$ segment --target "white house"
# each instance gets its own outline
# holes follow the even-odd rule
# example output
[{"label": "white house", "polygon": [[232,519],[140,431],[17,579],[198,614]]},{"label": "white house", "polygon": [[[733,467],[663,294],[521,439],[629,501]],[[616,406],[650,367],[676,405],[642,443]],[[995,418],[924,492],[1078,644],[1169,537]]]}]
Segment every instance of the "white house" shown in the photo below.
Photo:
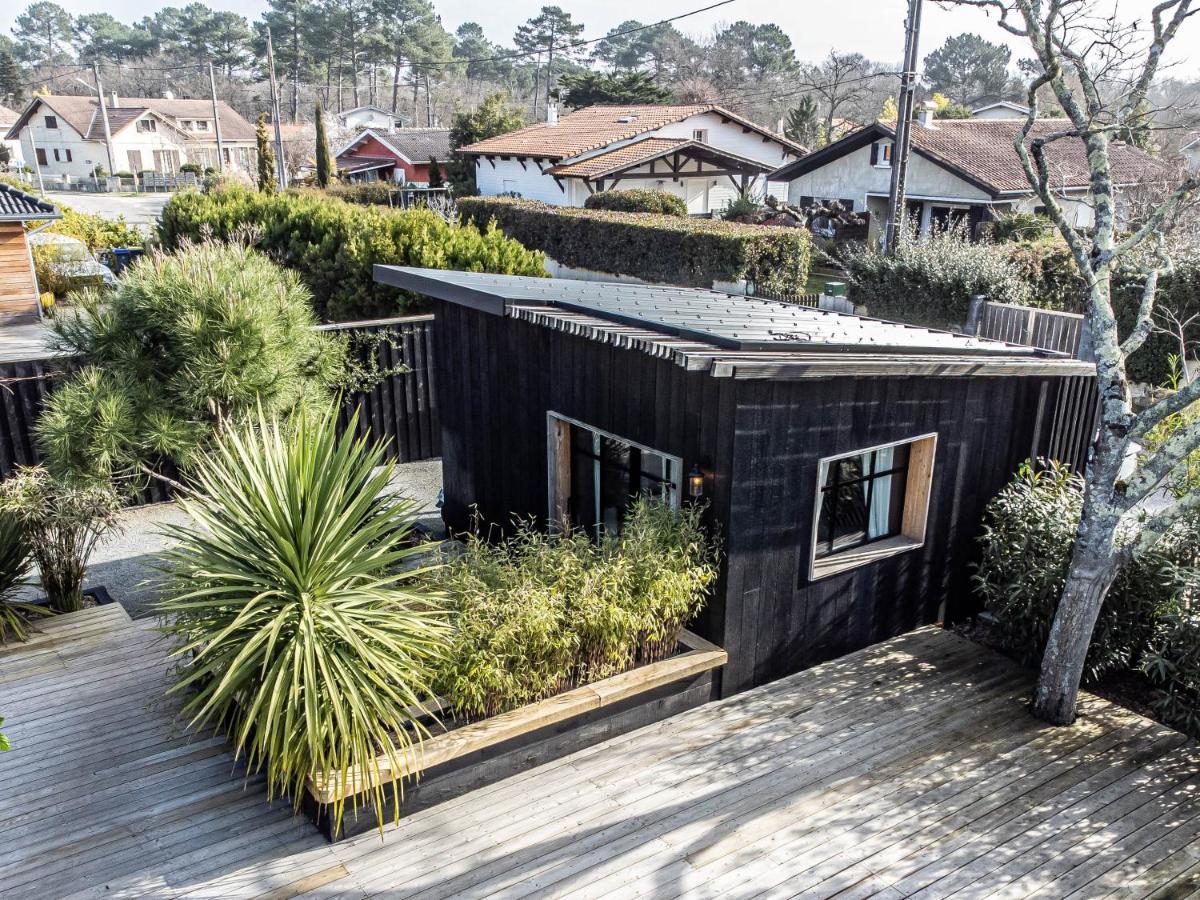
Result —
[{"label": "white house", "polygon": [[999,101],[971,110],[971,119],[998,120],[1025,119],[1029,112],[1029,107],[1007,101]]},{"label": "white house", "polygon": [[[24,161],[19,140],[14,139],[10,140],[6,136],[0,142],[8,151],[7,167],[11,169],[19,169],[24,165]],[[7,107],[0,104],[0,135],[7,135],[10,130],[19,118],[19,113]],[[0,160],[0,169],[4,169],[4,164]]]},{"label": "white house", "polygon": [[[906,180],[906,198],[909,214],[926,234],[932,225],[964,220],[973,234],[979,223],[1010,211],[1038,211],[1041,200],[1032,192],[1013,143],[1025,121],[1020,119],[935,120],[926,109],[911,128],[911,150]],[[870,234],[875,237],[886,220],[895,122],[880,121],[864,127],[774,172],[770,179],[788,182],[788,203],[804,208],[818,201],[837,200],[856,211],[869,213]],[[1093,221],[1087,161],[1081,141],[1060,140],[1047,144],[1047,155],[1058,199],[1075,225],[1087,227]],[[1110,146],[1111,167],[1119,188],[1163,180],[1164,164],[1130,145],[1114,142]],[[1034,124],[1031,138],[1061,130],[1064,120],[1042,119]]]},{"label": "white house", "polygon": [[687,105],[604,105],[588,107],[559,117],[552,104],[545,122],[462,147],[457,152],[475,158],[476,184],[483,195],[514,194],[556,205],[582,207],[590,193],[618,188],[662,189],[684,198],[691,213],[702,214],[718,211],[740,194],[763,195],[769,172],[806,153],[804,146],[713,104]]},{"label": "white house", "polygon": [[[112,93],[105,102],[113,148],[112,171],[147,172],[175,174],[184,163],[217,167],[216,125],[211,101],[195,99],[119,97]],[[6,139],[19,141],[24,161],[39,168],[43,176],[66,178],[89,178],[98,167],[111,171],[99,103],[95,96],[35,95],[6,134]],[[218,105],[225,166],[250,171],[255,167],[255,128],[222,100]]]},{"label": "white house", "polygon": [[343,111],[336,116],[337,124],[343,129],[356,132],[366,129],[391,131],[403,126],[407,121],[406,117],[377,106],[367,105]]}]

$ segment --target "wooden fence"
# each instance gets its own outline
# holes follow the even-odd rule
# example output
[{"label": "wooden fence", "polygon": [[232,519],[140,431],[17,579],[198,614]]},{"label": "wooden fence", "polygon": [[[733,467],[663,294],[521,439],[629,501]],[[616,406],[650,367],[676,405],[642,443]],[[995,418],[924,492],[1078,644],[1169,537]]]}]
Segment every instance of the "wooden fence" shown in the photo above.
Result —
[{"label": "wooden fence", "polygon": [[1076,358],[1086,351],[1084,317],[1076,314],[987,301],[974,301],[970,316],[977,322],[977,328],[972,328],[970,319],[967,330],[981,337],[1065,353]]},{"label": "wooden fence", "polygon": [[[359,415],[357,433],[385,441],[388,457],[400,463],[440,457],[441,435],[432,368],[432,315],[403,318],[322,326],[322,329],[347,334],[360,364],[373,354],[382,377],[368,390],[348,395],[339,414],[339,424],[344,430],[355,412]],[[0,364],[0,480],[20,466],[37,464],[40,460],[33,429],[46,398],[60,382],[71,361],[67,358],[46,358]],[[141,494],[139,503],[156,502],[169,499],[157,481]]]}]

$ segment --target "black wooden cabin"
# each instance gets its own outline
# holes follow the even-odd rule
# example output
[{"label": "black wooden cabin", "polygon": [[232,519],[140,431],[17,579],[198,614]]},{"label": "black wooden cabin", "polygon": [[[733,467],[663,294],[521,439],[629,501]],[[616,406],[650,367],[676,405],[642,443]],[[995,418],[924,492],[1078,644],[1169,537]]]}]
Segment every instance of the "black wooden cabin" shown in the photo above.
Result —
[{"label": "black wooden cabin", "polygon": [[616,527],[628,496],[649,489],[687,503],[699,492],[725,547],[721,583],[695,629],[730,652],[721,690],[725,696],[971,608],[969,571],[983,507],[1025,459],[1064,443],[1064,411],[1094,371],[1091,365],[1034,349],[768,301],[684,288],[574,281],[376,266],[376,280],[437,299],[435,331],[435,379],[442,424],[444,516],[451,530],[467,530],[472,511],[503,527],[519,516],[595,528]]}]

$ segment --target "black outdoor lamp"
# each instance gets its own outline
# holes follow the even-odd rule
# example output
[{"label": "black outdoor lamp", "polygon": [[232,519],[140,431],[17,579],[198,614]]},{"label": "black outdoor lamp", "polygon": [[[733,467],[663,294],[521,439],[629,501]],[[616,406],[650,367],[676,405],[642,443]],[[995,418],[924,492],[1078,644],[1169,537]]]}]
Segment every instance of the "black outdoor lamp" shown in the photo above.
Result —
[{"label": "black outdoor lamp", "polygon": [[705,476],[698,465],[694,464],[687,476],[687,482],[688,496],[693,500],[698,500],[702,498],[704,494],[705,484]]}]

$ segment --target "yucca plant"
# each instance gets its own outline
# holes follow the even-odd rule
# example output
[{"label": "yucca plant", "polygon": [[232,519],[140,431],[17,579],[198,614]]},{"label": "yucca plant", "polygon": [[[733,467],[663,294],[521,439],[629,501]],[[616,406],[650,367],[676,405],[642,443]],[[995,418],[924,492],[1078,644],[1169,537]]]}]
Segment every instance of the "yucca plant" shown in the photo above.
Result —
[{"label": "yucca plant", "polygon": [[19,520],[10,513],[0,510],[0,645],[6,644],[10,637],[22,642],[28,639],[27,618],[49,614],[45,608],[13,600],[17,590],[23,584],[30,561],[30,551]]},{"label": "yucca plant", "polygon": [[[444,652],[447,628],[441,596],[426,587],[427,570],[412,557],[427,550],[408,543],[416,505],[387,491],[392,469],[379,446],[354,437],[354,424],[338,438],[333,409],[323,413],[298,412],[285,426],[260,414],[256,422],[223,432],[193,474],[194,487],[180,501],[193,523],[168,529],[178,544],[164,554],[164,629],[177,640],[174,656],[184,665],[170,692],[187,696],[182,713],[196,726],[212,725],[227,734],[251,771],[266,770],[271,795],[289,792],[298,806],[308,777],[315,776],[338,793],[361,790],[361,777],[372,777],[374,806],[382,829],[382,810],[389,788],[399,808],[401,781],[378,785],[381,753],[390,772],[415,772],[433,666]],[[340,825],[345,803],[339,799],[330,805],[335,829]]]}]

